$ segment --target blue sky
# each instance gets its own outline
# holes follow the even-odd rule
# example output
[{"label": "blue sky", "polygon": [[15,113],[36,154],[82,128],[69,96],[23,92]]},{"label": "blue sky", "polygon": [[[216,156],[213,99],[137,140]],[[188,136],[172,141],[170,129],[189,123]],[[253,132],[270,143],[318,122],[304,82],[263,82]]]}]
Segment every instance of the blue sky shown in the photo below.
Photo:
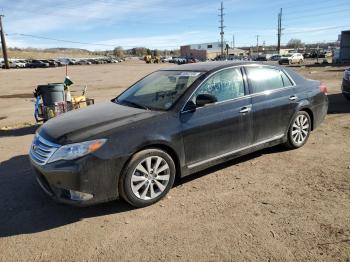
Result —
[{"label": "blue sky", "polygon": [[[160,49],[175,49],[181,45],[217,41],[219,37],[219,14],[220,1],[212,0],[179,0],[175,1],[157,0],[62,0],[58,1],[46,0],[0,0],[0,12],[6,16],[3,21],[9,47],[35,47],[39,48],[54,47],[74,47],[95,50],[111,49],[115,46],[122,46],[126,48],[141,46]],[[277,43],[277,16],[279,8],[283,8],[283,29],[282,43],[286,43],[290,38],[298,38],[307,43],[329,41],[335,41],[341,30],[350,30],[350,9],[349,0],[272,0],[268,1],[248,0],[224,0],[225,40],[231,42],[234,33],[236,46],[256,45],[256,35],[260,35],[260,43],[273,44]],[[83,43],[70,43],[54,41],[47,39],[38,39],[22,34],[28,35],[59,39]]]}]

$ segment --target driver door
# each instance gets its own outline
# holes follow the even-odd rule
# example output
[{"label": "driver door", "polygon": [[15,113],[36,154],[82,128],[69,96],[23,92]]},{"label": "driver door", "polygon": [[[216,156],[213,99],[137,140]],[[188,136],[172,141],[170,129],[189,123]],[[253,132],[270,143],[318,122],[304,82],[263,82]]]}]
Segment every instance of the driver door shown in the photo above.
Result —
[{"label": "driver door", "polygon": [[206,80],[194,93],[191,99],[195,104],[197,95],[202,94],[209,94],[216,97],[217,102],[200,107],[197,107],[195,111],[191,112],[182,112],[181,117],[182,131],[185,153],[186,163],[189,168],[195,167],[215,159],[228,155],[234,151],[247,146],[251,143],[252,138],[251,117],[251,98],[247,96],[245,84],[242,74],[241,68],[236,67],[219,71]]}]

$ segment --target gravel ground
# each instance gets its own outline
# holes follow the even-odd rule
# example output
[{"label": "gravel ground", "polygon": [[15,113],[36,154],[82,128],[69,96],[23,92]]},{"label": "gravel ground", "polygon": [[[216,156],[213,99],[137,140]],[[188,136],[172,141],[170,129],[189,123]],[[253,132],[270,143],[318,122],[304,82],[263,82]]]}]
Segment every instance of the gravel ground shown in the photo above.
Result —
[{"label": "gravel ground", "polygon": [[[294,67],[298,71],[309,78],[323,80],[329,87],[330,109],[324,123],[312,133],[307,144],[301,149],[289,151],[281,147],[266,149],[215,167],[177,182],[166,198],[159,203],[143,209],[134,209],[122,201],[117,201],[87,208],[77,208],[56,204],[46,197],[37,186],[29,162],[27,152],[36,127],[24,126],[16,130],[0,131],[0,261],[200,261],[350,261],[350,104],[338,93],[344,68],[328,67]],[[40,83],[61,81],[64,73],[63,68],[0,71],[0,127],[19,125],[32,121],[33,103],[30,96],[34,86]],[[71,78],[79,85],[89,84],[89,94],[99,102],[113,97],[130,84],[145,74],[167,65],[149,65],[139,62],[130,62],[125,64],[70,67]]]}]

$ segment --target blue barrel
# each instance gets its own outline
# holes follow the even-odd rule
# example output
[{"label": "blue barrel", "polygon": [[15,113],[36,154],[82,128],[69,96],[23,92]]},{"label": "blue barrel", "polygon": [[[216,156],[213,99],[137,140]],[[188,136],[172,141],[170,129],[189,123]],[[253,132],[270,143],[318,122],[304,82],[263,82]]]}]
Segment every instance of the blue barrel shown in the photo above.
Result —
[{"label": "blue barrel", "polygon": [[38,87],[38,91],[40,92],[43,102],[44,106],[53,106],[55,103],[60,102],[64,102],[65,100],[64,84],[62,83],[50,83],[46,85],[39,85]]}]

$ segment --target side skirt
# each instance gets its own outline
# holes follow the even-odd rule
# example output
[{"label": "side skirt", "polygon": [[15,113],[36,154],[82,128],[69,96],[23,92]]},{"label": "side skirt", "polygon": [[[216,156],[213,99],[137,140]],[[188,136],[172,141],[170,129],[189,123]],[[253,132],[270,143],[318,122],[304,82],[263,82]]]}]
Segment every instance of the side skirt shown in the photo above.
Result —
[{"label": "side skirt", "polygon": [[223,154],[209,159],[194,163],[186,166],[182,172],[183,176],[182,177],[201,171],[208,168],[233,159],[259,150],[277,145],[286,142],[286,138],[285,134],[281,134],[260,142]]}]

